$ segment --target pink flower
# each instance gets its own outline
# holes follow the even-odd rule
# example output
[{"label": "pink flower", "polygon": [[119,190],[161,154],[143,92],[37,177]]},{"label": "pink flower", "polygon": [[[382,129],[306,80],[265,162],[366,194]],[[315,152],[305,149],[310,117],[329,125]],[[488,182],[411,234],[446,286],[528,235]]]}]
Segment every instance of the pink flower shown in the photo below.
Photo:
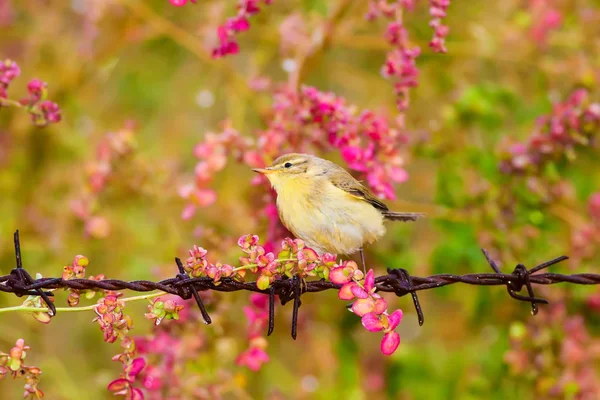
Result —
[{"label": "pink flower", "polygon": [[9,59],[0,62],[0,97],[6,98],[6,90],[12,81],[13,80],[20,75],[21,71],[17,63]]},{"label": "pink flower", "polygon": [[[238,7],[238,12],[236,16],[228,19],[225,23],[217,28],[217,36],[220,44],[214,48],[212,52],[212,58],[218,58],[239,53],[239,46],[235,37],[236,34],[248,30],[250,26],[248,17],[257,13],[260,11],[257,0],[240,0]],[[265,4],[270,4],[270,0],[265,0]],[[179,2],[184,0],[175,0]]]},{"label": "pink flower", "polygon": [[28,83],[27,88],[30,95],[29,102],[32,103],[37,103],[42,97],[47,87],[47,83],[42,81],[38,79],[33,79]]},{"label": "pink flower", "polygon": [[375,313],[371,312],[362,316],[361,320],[362,324],[368,331],[372,332],[376,332],[380,331],[384,328],[383,324],[380,319]]},{"label": "pink flower", "polygon": [[269,357],[267,353],[262,349],[258,347],[252,347],[247,350],[239,355],[236,360],[236,364],[243,366],[247,366],[251,370],[256,372],[260,369],[263,364],[269,361]]},{"label": "pink flower", "polygon": [[385,355],[390,355],[394,353],[398,347],[400,342],[400,337],[398,333],[394,331],[390,331],[385,334],[381,342],[381,347],[380,345],[381,352]]},{"label": "pink flower", "polygon": [[358,286],[355,282],[348,282],[343,285],[340,289],[338,293],[338,298],[342,300],[351,300],[355,298],[355,296],[353,293],[353,288]]},{"label": "pink flower", "polygon": [[[173,0],[169,0],[169,3],[171,3],[171,5],[178,7],[185,6],[183,5],[187,4],[188,0]],[[192,3],[196,3],[197,0],[189,0]]]},{"label": "pink flower", "polygon": [[388,328],[386,329],[393,330],[398,326],[402,319],[403,315],[403,314],[402,310],[398,309],[388,316]]},{"label": "pink flower", "polygon": [[358,267],[356,263],[350,260],[345,262],[341,265],[330,270],[329,279],[333,282],[339,284],[344,284],[351,281],[353,276],[359,275],[363,274],[359,271],[357,271]]},{"label": "pink flower", "polygon": [[[42,113],[43,117],[43,125],[46,125],[48,123],[55,123],[60,122],[61,118],[62,118],[61,113],[61,109],[57,104],[47,100],[44,100],[40,105],[40,109]],[[34,122],[38,123],[36,118],[34,118]]]},{"label": "pink flower", "polygon": [[250,300],[253,305],[257,308],[263,310],[267,310],[269,302],[269,297],[266,295],[259,293],[252,293],[250,296]]},{"label": "pink flower", "polygon": [[359,299],[354,302],[351,309],[355,314],[361,317],[367,314],[372,312],[375,308],[375,303],[373,299],[369,298],[362,298],[364,299]]},{"label": "pink flower", "polygon": [[146,365],[146,360],[142,357],[138,357],[132,361],[128,374],[130,378],[134,378],[143,370]]}]

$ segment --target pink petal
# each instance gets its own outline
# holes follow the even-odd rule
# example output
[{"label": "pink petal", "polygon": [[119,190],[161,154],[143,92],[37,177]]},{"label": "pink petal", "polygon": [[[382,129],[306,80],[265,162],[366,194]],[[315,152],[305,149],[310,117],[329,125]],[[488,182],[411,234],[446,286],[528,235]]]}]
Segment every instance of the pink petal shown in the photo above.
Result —
[{"label": "pink petal", "polygon": [[353,295],[352,288],[357,285],[356,284],[355,282],[348,282],[341,287],[338,293],[338,298],[342,300],[351,300],[355,298],[354,293]]},{"label": "pink petal", "polygon": [[384,313],[387,309],[387,302],[382,298],[377,298],[375,301],[374,307],[373,310],[377,315]]},{"label": "pink petal", "polygon": [[169,0],[170,3],[174,6],[179,7],[184,6],[187,2],[187,0]]},{"label": "pink petal", "polygon": [[359,299],[354,302],[352,306],[352,311],[357,315],[361,317],[368,313],[372,312],[374,307],[374,303],[372,299],[368,298],[366,299]]},{"label": "pink petal", "polygon": [[400,337],[398,333],[394,331],[392,331],[385,334],[381,342],[381,352],[385,355],[390,355],[394,353],[398,347],[400,342]]},{"label": "pink petal", "polygon": [[388,316],[389,322],[389,328],[390,330],[394,330],[398,325],[401,321],[403,316],[403,313],[401,309],[396,309],[392,314]]},{"label": "pink petal", "polygon": [[198,190],[194,193],[195,197],[196,204],[201,207],[206,207],[211,205],[216,201],[217,197],[217,196],[215,191],[210,189],[200,189],[202,190]]},{"label": "pink petal", "polygon": [[129,374],[130,377],[134,377],[140,373],[143,369],[145,367],[146,363],[145,359],[141,357],[140,357],[133,360]]},{"label": "pink petal", "polygon": [[182,220],[186,221],[191,219],[194,215],[196,211],[196,206],[193,204],[188,204],[184,209],[181,214],[181,216]]},{"label": "pink petal", "polygon": [[314,261],[318,260],[319,257],[316,251],[310,248],[306,247],[302,250],[302,251],[307,261]]},{"label": "pink petal", "polygon": [[362,318],[362,324],[368,331],[373,332],[377,332],[382,330],[383,329],[383,325],[379,318],[378,319],[377,315],[371,312],[372,313],[365,314]]},{"label": "pink petal", "polygon": [[124,389],[130,385],[130,383],[127,379],[121,378],[120,379],[112,380],[114,381],[110,382],[107,388],[110,391],[116,392]]},{"label": "pink petal", "polygon": [[361,299],[365,299],[369,297],[368,292],[364,290],[364,289],[357,285],[355,285],[351,287],[352,294],[358,298]]},{"label": "pink petal", "polygon": [[365,290],[369,292],[373,289],[374,285],[374,273],[373,269],[370,269],[367,273],[365,278],[365,282],[364,284]]},{"label": "pink petal", "polygon": [[329,278],[333,283],[342,284],[343,284],[347,283],[351,281],[351,277],[346,274],[345,268],[341,267],[337,267],[339,268],[334,268],[330,271]]},{"label": "pink petal", "polygon": [[134,388],[133,390],[132,388],[131,400],[144,400],[144,396],[142,391],[140,389],[136,388]]},{"label": "pink petal", "polygon": [[250,299],[252,304],[259,309],[263,309],[266,310],[268,306],[269,302],[269,297],[266,295],[259,293],[254,293],[250,295]]}]

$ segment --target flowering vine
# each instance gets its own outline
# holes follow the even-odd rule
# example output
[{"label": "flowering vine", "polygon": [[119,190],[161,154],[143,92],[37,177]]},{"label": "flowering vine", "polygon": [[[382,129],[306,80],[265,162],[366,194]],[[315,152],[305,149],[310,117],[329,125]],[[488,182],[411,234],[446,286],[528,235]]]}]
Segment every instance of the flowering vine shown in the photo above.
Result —
[{"label": "flowering vine", "polygon": [[127,123],[122,129],[107,133],[100,141],[96,147],[96,158],[87,162],[85,169],[87,177],[85,186],[70,203],[71,209],[77,218],[83,222],[85,235],[96,238],[106,238],[110,233],[110,223],[107,218],[98,213],[99,197],[106,188],[108,183],[114,178],[116,171],[133,153],[136,147],[135,129],[132,123]]},{"label": "flowering vine", "polygon": [[11,374],[15,378],[23,378],[26,382],[24,386],[24,399],[40,399],[44,397],[44,393],[37,387],[40,381],[41,369],[35,366],[31,366],[25,365],[24,361],[30,348],[25,343],[23,339],[18,339],[15,344],[10,350],[8,354],[0,352],[0,380]]},{"label": "flowering vine", "polygon": [[400,341],[400,336],[395,330],[401,321],[403,315],[402,310],[398,309],[389,314],[387,312],[388,304],[380,295],[375,292],[374,270],[370,269],[366,274],[359,270],[357,264],[353,261],[346,261],[340,265],[336,264],[330,272],[330,281],[343,285],[338,292],[338,297],[343,300],[354,300],[351,311],[361,318],[362,324],[368,331],[373,332],[383,331],[384,335],[382,339],[380,348],[383,354],[388,355],[393,354],[399,345]]},{"label": "flowering vine", "polygon": [[592,145],[600,127],[600,103],[593,103],[589,101],[589,93],[584,89],[579,89],[570,95],[566,101],[555,104],[551,114],[540,117],[537,121],[535,129],[526,143],[516,143],[512,145],[502,155],[501,170],[506,173],[533,175],[539,174],[548,163],[566,156],[569,159],[574,159],[576,148]]},{"label": "flowering vine", "polygon": [[262,364],[269,361],[269,357],[265,350],[268,344],[264,336],[264,332],[266,328],[268,320],[268,296],[261,294],[253,293],[250,297],[251,306],[244,306],[244,313],[248,321],[247,335],[249,342],[249,347],[237,357],[236,362],[239,365],[246,366],[253,371],[257,371],[261,368]]},{"label": "flowering vine", "polygon": [[416,58],[420,55],[421,49],[417,46],[411,46],[408,39],[408,33],[403,24],[403,10],[412,10],[414,3],[413,1],[401,1],[388,4],[386,0],[370,1],[369,11],[365,17],[369,20],[373,20],[382,17],[390,20],[384,36],[386,40],[394,49],[387,53],[386,60],[381,70],[382,75],[387,79],[393,82],[394,88],[396,95],[396,104],[399,111],[403,112],[408,108],[410,99],[410,90],[418,85],[418,80],[419,72],[416,65]]},{"label": "flowering vine", "polygon": [[[236,16],[228,18],[226,22],[217,28],[217,34],[219,42],[219,45],[212,50],[212,58],[218,58],[226,56],[230,54],[237,54],[239,51],[239,45],[235,37],[239,33],[248,30],[250,27],[249,17],[260,12],[259,0],[239,0],[237,8],[238,8],[238,12]],[[270,5],[273,0],[263,0],[262,2],[266,5]]]},{"label": "flowering vine", "polygon": [[54,102],[47,100],[48,91],[46,83],[38,79],[33,79],[27,84],[28,96],[18,101],[8,99],[8,95],[7,91],[12,81],[21,74],[21,70],[17,63],[9,59],[0,62],[0,107],[5,106],[10,106],[24,109],[30,114],[31,120],[36,126],[45,126],[54,123],[59,123],[62,117],[60,107]]},{"label": "flowering vine", "polygon": [[[246,255],[239,258],[240,266],[235,268],[227,264],[209,262],[206,257],[208,252],[204,249],[196,246],[191,250],[185,268],[186,272],[192,277],[211,277],[217,285],[221,278],[231,278],[243,282],[247,271],[257,275],[256,282],[259,289],[265,290],[277,279],[296,276],[301,278],[318,277],[342,285],[337,296],[343,300],[354,300],[351,310],[362,319],[363,327],[372,332],[384,331],[384,336],[381,343],[382,354],[390,355],[394,353],[400,342],[400,337],[395,330],[402,318],[402,310],[396,310],[390,314],[387,313],[388,304],[375,290],[373,270],[369,270],[365,276],[354,261],[338,261],[335,255],[325,253],[319,256],[314,250],[306,247],[302,240],[285,238],[282,242],[279,253],[268,252],[261,246],[257,235],[243,235],[238,241],[238,245]],[[262,335],[268,318],[267,307],[267,297],[263,295],[252,295],[251,300],[253,307],[243,308],[248,320],[250,347],[238,357],[238,364],[246,365],[253,370],[258,370],[261,364],[269,360],[265,351],[266,343]]]}]

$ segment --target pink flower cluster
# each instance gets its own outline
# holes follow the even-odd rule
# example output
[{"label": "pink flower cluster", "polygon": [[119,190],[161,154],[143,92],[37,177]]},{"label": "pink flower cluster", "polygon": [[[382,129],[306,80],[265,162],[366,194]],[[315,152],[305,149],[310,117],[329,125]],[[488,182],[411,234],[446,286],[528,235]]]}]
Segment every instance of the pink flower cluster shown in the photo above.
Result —
[{"label": "pink flower cluster", "polygon": [[[218,58],[226,56],[230,54],[237,54],[239,51],[239,45],[235,37],[239,33],[248,30],[250,27],[249,17],[260,12],[259,0],[239,0],[238,7],[238,12],[236,16],[230,18],[222,25],[217,28],[217,34],[219,42],[219,45],[212,50],[212,58]],[[264,5],[268,5],[272,3],[272,0],[263,0]]]},{"label": "pink flower cluster", "polygon": [[434,30],[434,36],[429,45],[435,52],[442,53],[446,53],[447,51],[445,44],[445,39],[449,32],[449,27],[442,24],[442,19],[446,17],[447,9],[450,4],[450,0],[430,0],[430,14],[432,18],[429,24]]},{"label": "pink flower cluster", "polygon": [[[238,240],[238,244],[246,256],[242,256],[239,260],[242,268],[248,269],[254,273],[260,274],[257,280],[257,287],[263,290],[267,289],[274,280],[283,276],[291,277],[297,275],[302,277],[315,276],[319,275],[324,276],[324,270],[326,263],[313,249],[306,247],[302,240],[286,238],[282,241],[281,250],[276,257],[274,253],[266,251],[264,247],[258,244],[258,235],[244,235]],[[324,255],[326,259],[330,255]]]},{"label": "pink flower cluster", "polygon": [[565,102],[554,105],[552,113],[538,119],[536,128],[527,143],[518,143],[513,145],[502,155],[503,159],[500,165],[501,170],[506,173],[529,174],[536,174],[540,172],[548,161],[561,158],[566,155],[573,154],[576,146],[586,146],[590,144],[592,137],[600,127],[600,103],[591,103],[587,102],[588,92],[582,88],[574,92]]},{"label": "pink flower cluster", "polygon": [[212,205],[216,200],[216,193],[209,186],[212,182],[215,175],[225,167],[227,163],[227,156],[233,154],[234,158],[241,160],[243,152],[248,148],[250,142],[247,138],[243,138],[237,131],[226,125],[222,133],[218,134],[212,133],[207,133],[204,137],[204,141],[196,145],[194,149],[194,155],[200,160],[195,167],[195,182],[184,186],[179,189],[179,195],[188,201],[182,213],[182,218],[185,220],[192,218],[198,207],[206,207]]},{"label": "pink flower cluster", "polygon": [[408,40],[408,34],[402,22],[402,10],[410,10],[414,5],[414,1],[401,1],[388,4],[387,1],[370,1],[369,12],[365,18],[373,20],[379,17],[384,17],[391,21],[389,24],[385,33],[385,38],[390,45],[395,48],[386,55],[386,60],[381,71],[383,77],[393,82],[396,95],[396,101],[399,111],[403,112],[408,108],[410,97],[410,89],[418,86],[418,80],[419,72],[416,65],[416,59],[420,53],[420,47],[411,47]]},{"label": "pink flower cluster", "polygon": [[597,378],[596,368],[600,360],[600,340],[589,332],[585,324],[585,319],[580,315],[568,316],[564,301],[555,301],[550,306],[542,308],[536,318],[529,319],[527,325],[516,323],[510,328],[511,343],[510,350],[505,353],[505,361],[509,366],[512,374],[528,380],[535,391],[533,398],[559,398],[570,397],[578,399],[595,399],[600,397],[600,382]]},{"label": "pink flower cluster", "polygon": [[104,341],[108,343],[114,343],[120,336],[126,336],[132,326],[132,321],[130,317],[123,314],[123,310],[125,307],[125,303],[118,298],[123,295],[119,291],[108,295],[98,300],[98,304],[93,308],[97,316],[93,321],[98,323],[104,334]]},{"label": "pink flower cluster", "polygon": [[285,88],[276,94],[274,106],[275,114],[268,130],[261,135],[256,153],[250,153],[246,160],[253,167],[264,166],[281,153],[283,147],[289,142],[296,149],[310,151],[311,146],[323,150],[338,149],[350,168],[362,174],[376,194],[384,198],[396,198],[391,182],[401,183],[409,178],[403,167],[404,159],[401,153],[401,148],[409,139],[397,129],[391,127],[387,119],[369,110],[364,110],[357,114],[355,107],[346,104],[344,99],[329,92],[322,92],[313,87],[303,86],[298,93]]},{"label": "pink flower cluster", "polygon": [[239,257],[240,266],[235,268],[228,264],[212,263],[207,260],[207,250],[197,246],[189,251],[190,256],[183,267],[190,277],[209,277],[214,280],[215,284],[219,284],[221,278],[231,278],[242,281],[248,271],[257,274],[257,287],[262,290],[266,290],[274,280],[286,276],[291,277],[295,275],[303,277],[312,277],[316,276],[324,278],[328,277],[328,268],[332,265],[331,258],[335,261],[335,257],[328,254],[320,256],[312,249],[305,247],[303,240],[286,238],[281,243],[281,249],[277,255],[272,252],[267,252],[264,246],[259,245],[259,236],[250,234],[239,237],[238,245],[246,255]]},{"label": "pink flower cluster", "polygon": [[110,232],[110,222],[104,217],[96,214],[98,197],[112,177],[117,166],[132,154],[136,146],[135,131],[132,123],[127,123],[125,127],[115,132],[108,132],[96,147],[96,159],[86,164],[87,185],[78,198],[72,200],[70,205],[73,212],[84,224],[84,230],[86,235],[96,238],[106,238]]},{"label": "pink flower cluster", "polygon": [[31,366],[25,365],[24,360],[31,347],[26,345],[23,339],[18,339],[15,344],[10,350],[8,354],[0,352],[0,381],[10,374],[15,378],[25,378],[24,393],[23,398],[28,399],[39,399],[44,397],[44,393],[37,387],[40,381],[41,369],[35,366]]},{"label": "pink flower cluster", "polygon": [[217,283],[223,278],[227,278],[232,277],[234,273],[234,269],[231,265],[218,263],[214,264],[208,262],[206,258],[207,252],[204,248],[194,245],[193,249],[189,251],[190,256],[188,259],[184,268],[190,277],[201,277],[206,276],[211,278]]},{"label": "pink flower cluster", "polygon": [[549,33],[553,30],[559,29],[563,22],[563,16],[557,8],[552,7],[552,1],[548,0],[529,0],[529,10],[531,14],[533,22],[530,29],[530,36],[539,46],[544,46],[547,42]]},{"label": "pink flower cluster", "polygon": [[116,395],[124,396],[126,400],[143,400],[144,396],[140,389],[134,387],[136,377],[146,365],[145,359],[136,356],[135,342],[129,333],[133,326],[133,322],[131,318],[123,313],[126,303],[118,298],[123,294],[119,292],[113,292],[100,299],[94,309],[97,316],[93,321],[98,323],[104,334],[104,341],[108,343],[113,343],[119,338],[123,352],[114,356],[111,360],[119,362],[123,365],[123,372],[119,378],[109,383],[108,390],[113,392]]},{"label": "pink flower cluster", "polygon": [[38,79],[34,79],[29,82],[27,86],[29,97],[20,100],[20,103],[28,109],[31,115],[32,121],[36,126],[45,126],[51,123],[56,123],[61,121],[61,112],[60,108],[57,104],[45,99],[47,95],[47,83]]},{"label": "pink flower cluster", "polygon": [[180,304],[174,299],[170,298],[165,299],[159,298],[153,299],[148,307],[148,313],[145,314],[145,318],[154,321],[154,325],[157,326],[164,320],[180,320],[179,312],[184,309],[184,306]]},{"label": "pink flower cluster", "polygon": [[188,1],[195,4],[197,3],[197,0],[169,0],[169,4],[170,2],[173,6],[180,7],[186,5]]},{"label": "pink flower cluster", "polygon": [[[589,220],[581,226],[574,230],[571,236],[571,245],[572,251],[569,252],[570,259],[572,260],[573,265],[581,265],[584,260],[594,260],[597,255],[600,255],[600,192],[591,195],[588,201],[588,214]],[[592,297],[592,303],[596,303],[593,299],[597,299],[597,309],[600,310],[600,291]]]},{"label": "pink flower cluster", "polygon": [[333,267],[330,272],[329,278],[332,282],[343,285],[338,292],[338,297],[343,300],[354,300],[351,309],[352,312],[361,317],[363,326],[370,332],[384,332],[380,347],[383,354],[390,355],[394,353],[398,347],[400,342],[400,336],[395,330],[401,321],[403,315],[402,310],[398,309],[389,314],[387,312],[388,304],[376,291],[374,275],[374,271],[370,269],[365,276],[358,268],[357,264],[353,261],[346,261]]},{"label": "pink flower cluster", "polygon": [[[66,280],[76,278],[84,278],[86,269],[85,268],[89,263],[89,259],[82,255],[76,255],[71,265],[63,267],[62,279]],[[80,295],[80,291],[76,289],[69,289],[70,293],[67,299],[68,305],[72,307],[77,305],[79,303]],[[96,293],[93,291],[87,291],[87,293],[91,293],[91,296],[86,296],[90,298]]]},{"label": "pink flower cluster", "polygon": [[20,75],[21,71],[18,65],[12,60],[7,59],[0,62],[0,106],[7,105],[23,108],[30,113],[31,119],[34,124],[38,126],[45,126],[52,123],[60,122],[62,117],[60,108],[57,104],[46,99],[47,95],[47,83],[35,78],[29,82],[27,87],[29,96],[17,102],[7,100],[3,103],[1,99],[7,99],[7,90],[11,82]]},{"label": "pink flower cluster", "polygon": [[191,350],[189,348],[184,350],[181,337],[176,333],[170,333],[159,328],[151,337],[135,337],[136,352],[143,356],[149,360],[148,364],[144,369],[139,376],[149,399],[164,399],[179,398],[168,396],[164,391],[172,391],[176,393],[180,390],[181,378],[175,369],[176,365],[182,362],[181,355]]},{"label": "pink flower cluster", "polygon": [[251,306],[244,306],[244,313],[248,321],[248,329],[249,348],[243,352],[237,357],[236,362],[239,365],[248,367],[251,371],[258,371],[264,363],[269,362],[269,357],[265,350],[267,346],[267,342],[263,336],[268,322],[268,296],[254,292],[250,297],[251,302]]},{"label": "pink flower cluster", "polygon": [[110,382],[107,388],[115,395],[122,396],[127,400],[144,400],[144,395],[140,388],[135,388],[133,385],[137,376],[140,374],[146,365],[145,359],[141,357],[125,361],[130,356],[124,353],[113,357],[113,361],[120,361],[124,363],[124,371],[121,378],[116,379]]},{"label": "pink flower cluster", "polygon": [[7,98],[7,90],[10,84],[14,79],[20,75],[21,70],[17,63],[9,59],[0,62],[0,98]]}]

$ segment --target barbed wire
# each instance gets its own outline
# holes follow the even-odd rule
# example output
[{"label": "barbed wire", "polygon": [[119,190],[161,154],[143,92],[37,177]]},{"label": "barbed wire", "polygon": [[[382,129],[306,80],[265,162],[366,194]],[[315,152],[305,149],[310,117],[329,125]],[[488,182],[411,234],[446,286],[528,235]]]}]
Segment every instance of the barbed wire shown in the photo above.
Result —
[{"label": "barbed wire", "polygon": [[[198,292],[214,290],[222,292],[251,291],[269,295],[269,314],[268,335],[272,334],[274,327],[274,306],[277,295],[283,306],[293,299],[292,328],[291,335],[296,340],[298,314],[302,294],[320,292],[333,289],[339,289],[342,285],[324,280],[307,281],[295,276],[290,279],[286,278],[275,280],[267,290],[259,289],[255,282],[240,282],[230,278],[222,278],[217,285],[210,277],[192,278],[186,275],[180,258],[175,258],[178,271],[175,277],[155,282],[146,280],[126,281],[110,279],[105,280],[49,278],[34,279],[24,268],[21,253],[18,229],[14,235],[16,266],[9,275],[0,276],[0,291],[14,294],[20,297],[26,295],[40,296],[47,306],[51,316],[56,316],[56,307],[50,299],[53,293],[45,290],[64,288],[81,290],[96,289],[113,291],[128,290],[139,292],[146,292],[158,290],[178,296],[185,300],[194,298],[207,325],[212,321]],[[569,258],[565,256],[560,256],[528,269],[522,264],[518,264],[510,274],[503,274],[485,249],[481,250],[494,273],[477,273],[460,275],[448,274],[441,274],[424,277],[411,276],[406,269],[388,269],[387,274],[374,278],[377,292],[389,292],[401,297],[410,294],[418,317],[419,325],[424,324],[424,315],[416,292],[459,283],[481,286],[505,286],[509,295],[516,300],[531,303],[531,311],[533,315],[538,313],[538,304],[548,304],[547,300],[535,296],[532,285],[548,285],[562,282],[581,285],[600,285],[600,275],[588,273],[566,275],[553,273],[537,273],[542,270]],[[520,294],[524,287],[528,295]]]}]

